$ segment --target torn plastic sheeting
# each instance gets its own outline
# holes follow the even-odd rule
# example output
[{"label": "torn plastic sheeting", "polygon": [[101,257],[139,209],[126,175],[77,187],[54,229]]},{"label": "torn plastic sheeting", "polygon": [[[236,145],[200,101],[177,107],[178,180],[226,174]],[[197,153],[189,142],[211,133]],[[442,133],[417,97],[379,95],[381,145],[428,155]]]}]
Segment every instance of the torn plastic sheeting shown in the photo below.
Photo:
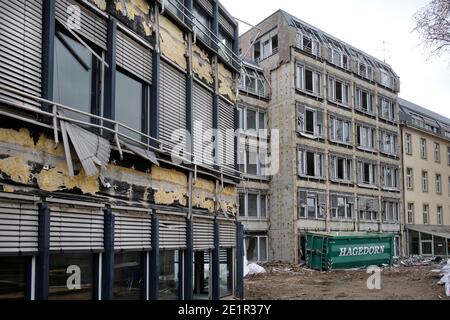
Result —
[{"label": "torn plastic sheeting", "polygon": [[60,121],[63,123],[72,144],[87,176],[93,176],[99,173],[97,166],[105,166],[109,161],[111,150],[111,146],[107,140],[82,128],[65,121]]},{"label": "torn plastic sheeting", "polygon": [[262,267],[255,263],[250,263],[248,266],[248,271],[249,269],[248,275],[250,275],[264,273],[267,271]]},{"label": "torn plastic sheeting", "polygon": [[154,164],[159,166],[159,163],[157,158],[154,152],[132,145],[123,143],[123,141],[121,141],[121,145],[125,148],[139,156],[141,156],[143,158],[148,160]]}]

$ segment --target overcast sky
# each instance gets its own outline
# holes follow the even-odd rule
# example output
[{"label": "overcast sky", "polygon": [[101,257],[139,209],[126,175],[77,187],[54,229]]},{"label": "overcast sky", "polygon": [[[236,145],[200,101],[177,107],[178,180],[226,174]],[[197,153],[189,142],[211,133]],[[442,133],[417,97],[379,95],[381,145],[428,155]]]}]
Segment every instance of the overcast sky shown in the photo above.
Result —
[{"label": "overcast sky", "polygon": [[[277,10],[282,9],[332,35],[382,60],[386,57],[386,61],[390,64],[401,79],[401,97],[450,118],[450,55],[429,59],[427,54],[421,46],[418,34],[411,31],[414,27],[413,14],[427,4],[429,0],[317,0],[312,1],[300,0],[220,0],[232,15],[251,24],[256,24]],[[240,23],[240,29],[241,33],[250,28]],[[386,56],[383,50],[383,41],[386,42]]]}]

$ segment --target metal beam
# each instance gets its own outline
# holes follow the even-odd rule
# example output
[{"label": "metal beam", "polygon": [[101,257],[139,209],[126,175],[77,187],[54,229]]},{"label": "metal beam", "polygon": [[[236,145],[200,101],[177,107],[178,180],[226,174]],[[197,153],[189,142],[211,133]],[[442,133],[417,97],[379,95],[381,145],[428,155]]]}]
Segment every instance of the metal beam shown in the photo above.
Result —
[{"label": "metal beam", "polygon": [[38,205],[38,251],[36,277],[36,300],[48,300],[49,271],[50,247],[50,210],[47,203],[43,202]]},{"label": "metal beam", "polygon": [[192,300],[193,296],[193,285],[192,281],[193,275],[193,258],[194,254],[193,249],[193,224],[192,220],[187,220],[186,225],[186,234],[187,248],[184,254],[184,280],[183,278],[184,286],[184,300]]},{"label": "metal beam", "polygon": [[[43,2],[42,29],[42,86],[41,91],[43,99],[53,100],[54,74],[54,47],[56,12],[56,0],[48,0]],[[43,104],[44,110],[51,111],[49,104]]]},{"label": "metal beam", "polygon": [[150,253],[150,264],[149,268],[150,272],[149,279],[149,296],[150,300],[159,300],[159,276],[160,272],[159,251],[159,219],[153,215],[152,219],[151,230],[151,240],[152,250]]},{"label": "metal beam", "polygon": [[220,233],[220,228],[219,221],[215,219],[214,224],[214,250],[212,251],[211,272],[211,282],[212,286],[211,291],[211,296],[212,300],[220,300]]},{"label": "metal beam", "polygon": [[243,300],[244,298],[244,270],[244,228],[242,223],[237,223],[236,234],[237,243],[236,246],[236,289],[235,296],[239,299]]},{"label": "metal beam", "polygon": [[105,75],[105,79],[104,112],[103,117],[110,119],[115,119],[115,101],[116,79],[116,53],[117,31],[117,20],[111,16],[108,21],[107,30],[107,44],[106,63],[110,66],[106,70]]},{"label": "metal beam", "polygon": [[106,208],[104,211],[104,250],[102,262],[102,300],[113,300],[114,271],[114,233],[115,217],[110,208]]}]

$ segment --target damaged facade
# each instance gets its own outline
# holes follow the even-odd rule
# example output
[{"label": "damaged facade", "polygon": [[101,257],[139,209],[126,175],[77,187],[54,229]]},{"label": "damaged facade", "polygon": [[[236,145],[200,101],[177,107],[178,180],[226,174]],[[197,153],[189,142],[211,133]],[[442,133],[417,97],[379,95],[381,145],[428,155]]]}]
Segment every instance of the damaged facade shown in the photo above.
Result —
[{"label": "damaged facade", "polygon": [[[204,148],[203,131],[209,129],[236,130],[236,86],[241,63],[238,57],[237,24],[218,1],[79,0],[21,1],[0,4],[0,162],[0,278],[12,281],[11,286],[0,293],[0,298],[60,299],[217,299],[230,296],[242,297],[242,228],[237,222],[237,187],[240,175],[236,168],[236,149],[233,137],[216,134],[212,150]],[[81,283],[69,285],[71,275],[80,276]],[[194,135],[192,139],[182,136],[185,131]]]},{"label": "damaged facade", "polygon": [[299,262],[305,259],[306,232],[395,232],[396,255],[400,255],[402,219],[400,130],[398,116],[398,105],[399,79],[390,66],[280,10],[264,20],[240,37],[240,50],[244,60],[249,59],[257,62],[269,80],[271,91],[267,109],[269,129],[279,129],[279,171],[271,177],[270,188],[268,239],[269,260]]},{"label": "damaged facade", "polygon": [[404,208],[406,243],[407,255],[437,256],[448,257],[450,250],[450,160],[450,119],[426,109],[404,99],[399,99],[403,149],[403,160]]}]

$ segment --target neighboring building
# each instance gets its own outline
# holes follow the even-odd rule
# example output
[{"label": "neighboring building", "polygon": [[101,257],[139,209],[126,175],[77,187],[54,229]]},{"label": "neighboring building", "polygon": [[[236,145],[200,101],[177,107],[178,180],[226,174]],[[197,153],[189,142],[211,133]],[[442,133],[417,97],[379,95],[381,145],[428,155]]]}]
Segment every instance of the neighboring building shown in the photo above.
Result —
[{"label": "neighboring building", "polygon": [[399,89],[399,79],[389,65],[284,12],[279,10],[240,37],[240,51],[244,59],[256,60],[270,81],[271,91],[268,110],[269,129],[279,129],[279,172],[271,177],[270,190],[269,260],[297,262],[305,260],[306,231],[350,231],[395,232],[396,255],[400,254],[402,219],[400,130],[399,126],[397,97]]},{"label": "neighboring building", "polygon": [[[236,200],[240,174],[236,169],[234,131],[237,126],[236,95],[241,63],[238,53],[238,24],[216,0],[175,1],[117,0],[104,1],[88,0],[18,0],[0,2],[0,281],[0,299],[201,299],[243,296],[243,261],[242,228],[236,221],[237,207]],[[216,137],[204,134],[204,129],[222,129]],[[186,131],[193,134],[193,140],[184,135]]]},{"label": "neighboring building", "polygon": [[401,111],[400,116],[402,127],[404,191],[404,206],[405,227],[407,238],[407,253],[434,256],[448,256],[450,249],[450,119],[405,100],[399,99]]},{"label": "neighboring building", "polygon": [[269,242],[268,233],[270,214],[270,178],[267,174],[268,160],[270,152],[270,134],[268,130],[268,107],[270,88],[262,69],[255,64],[244,62],[239,88],[238,104],[240,137],[238,160],[243,179],[238,187],[238,197],[239,219],[243,224],[245,231],[245,240],[246,256],[249,262],[267,262]]}]

